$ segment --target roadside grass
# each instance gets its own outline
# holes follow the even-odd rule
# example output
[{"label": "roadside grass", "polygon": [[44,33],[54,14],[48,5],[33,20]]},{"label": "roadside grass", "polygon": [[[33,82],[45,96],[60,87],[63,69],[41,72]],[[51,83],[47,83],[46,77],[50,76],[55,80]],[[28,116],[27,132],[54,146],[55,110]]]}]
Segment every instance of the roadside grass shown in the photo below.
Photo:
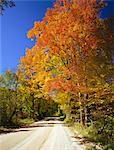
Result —
[{"label": "roadside grass", "polygon": [[[104,141],[106,140],[103,138],[102,137],[102,133],[101,135],[97,134],[97,132],[98,131],[94,130],[93,125],[91,125],[87,127],[87,126],[85,127],[83,126],[79,123],[74,123],[70,122],[69,125],[71,130],[74,132],[75,136],[74,138],[77,138],[81,144],[83,144],[85,146],[86,150],[114,150],[114,145],[112,144],[107,144],[103,143],[105,144],[102,143],[104,139]],[[107,138],[106,136],[105,138]]]},{"label": "roadside grass", "polygon": [[92,127],[91,126],[89,127],[85,127],[83,126],[79,123],[75,123],[70,126],[70,127],[73,132],[74,132],[75,136],[74,138],[78,139],[81,145],[82,143],[84,145],[86,150],[103,150],[103,146],[98,142],[96,142],[95,138],[91,137],[90,133],[89,135],[90,131],[92,131]]},{"label": "roadside grass", "polygon": [[30,118],[26,118],[24,119],[20,119],[18,123],[20,127],[21,126],[22,128],[22,126],[26,126],[25,127],[30,125],[31,124],[35,122],[34,119]]}]

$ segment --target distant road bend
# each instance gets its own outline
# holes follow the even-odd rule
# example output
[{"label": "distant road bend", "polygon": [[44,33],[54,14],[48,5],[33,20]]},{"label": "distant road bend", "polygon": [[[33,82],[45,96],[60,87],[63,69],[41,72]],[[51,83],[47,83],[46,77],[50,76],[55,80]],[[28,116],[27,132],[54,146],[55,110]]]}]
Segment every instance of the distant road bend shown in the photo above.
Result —
[{"label": "distant road bend", "polygon": [[48,121],[43,121],[35,122],[32,126],[28,128],[24,128],[16,129],[12,132],[5,134],[1,134],[0,137],[0,150],[84,150],[84,149],[80,144],[75,141],[73,141],[73,136],[71,132],[69,130],[61,121],[55,120],[46,120]]}]

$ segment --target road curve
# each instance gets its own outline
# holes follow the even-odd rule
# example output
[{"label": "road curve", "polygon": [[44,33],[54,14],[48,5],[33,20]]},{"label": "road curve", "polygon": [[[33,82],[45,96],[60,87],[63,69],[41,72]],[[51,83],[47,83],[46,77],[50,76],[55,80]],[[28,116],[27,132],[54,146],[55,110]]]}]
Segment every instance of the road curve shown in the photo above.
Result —
[{"label": "road curve", "polygon": [[54,121],[41,121],[34,123],[31,127],[27,128],[25,128],[15,129],[13,132],[5,134],[1,134],[0,137],[0,150],[84,150],[84,147],[78,143],[74,141],[73,140],[73,135],[68,128],[69,127],[63,126],[65,125],[61,122],[52,120]]}]

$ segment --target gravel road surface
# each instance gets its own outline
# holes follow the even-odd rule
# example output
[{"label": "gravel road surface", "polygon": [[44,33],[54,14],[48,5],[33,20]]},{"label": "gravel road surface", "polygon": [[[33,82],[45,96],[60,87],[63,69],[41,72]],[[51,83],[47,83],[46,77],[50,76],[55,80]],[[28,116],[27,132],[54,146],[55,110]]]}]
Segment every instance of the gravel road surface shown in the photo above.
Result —
[{"label": "gravel road surface", "polygon": [[9,133],[0,135],[0,150],[84,150],[84,147],[74,140],[73,135],[69,129],[63,123],[63,122],[55,120],[50,120],[48,121],[42,121],[36,122],[28,128],[24,128],[16,129]]}]

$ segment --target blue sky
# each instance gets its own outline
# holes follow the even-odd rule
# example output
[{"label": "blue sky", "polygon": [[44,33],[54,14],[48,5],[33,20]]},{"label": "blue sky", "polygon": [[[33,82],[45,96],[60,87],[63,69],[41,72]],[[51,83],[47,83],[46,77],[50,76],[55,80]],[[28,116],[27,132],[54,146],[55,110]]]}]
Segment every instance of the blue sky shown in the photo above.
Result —
[{"label": "blue sky", "polygon": [[[15,71],[17,66],[19,63],[19,61],[20,57],[24,55],[27,47],[29,48],[33,46],[34,44],[35,43],[29,40],[31,39],[27,39],[27,36],[26,36],[29,29],[33,27],[34,20],[35,21],[37,21],[42,20],[42,19],[44,16],[47,9],[48,8],[53,6],[53,2],[54,0],[20,0],[16,1],[15,0],[16,7],[15,7],[11,9],[6,9],[3,16],[0,16],[0,73],[2,73],[6,71],[7,69],[11,69],[14,71]],[[113,14],[114,14],[114,2],[113,0],[111,1],[107,1],[109,2],[109,6],[102,11],[102,17],[105,18]]]},{"label": "blue sky", "polygon": [[19,63],[19,60],[21,56],[25,54],[25,51],[27,47],[29,48],[33,46],[34,44],[35,43],[29,40],[31,39],[27,39],[27,36],[26,36],[29,29],[33,27],[33,25],[34,21],[41,20],[42,20],[48,7],[52,7],[53,3],[53,0],[26,0],[22,1],[15,1],[16,7],[10,9],[6,9],[3,16],[0,16],[0,61],[1,59],[0,66],[0,73],[5,71],[8,69],[13,69],[11,70],[15,71],[16,67]]}]

